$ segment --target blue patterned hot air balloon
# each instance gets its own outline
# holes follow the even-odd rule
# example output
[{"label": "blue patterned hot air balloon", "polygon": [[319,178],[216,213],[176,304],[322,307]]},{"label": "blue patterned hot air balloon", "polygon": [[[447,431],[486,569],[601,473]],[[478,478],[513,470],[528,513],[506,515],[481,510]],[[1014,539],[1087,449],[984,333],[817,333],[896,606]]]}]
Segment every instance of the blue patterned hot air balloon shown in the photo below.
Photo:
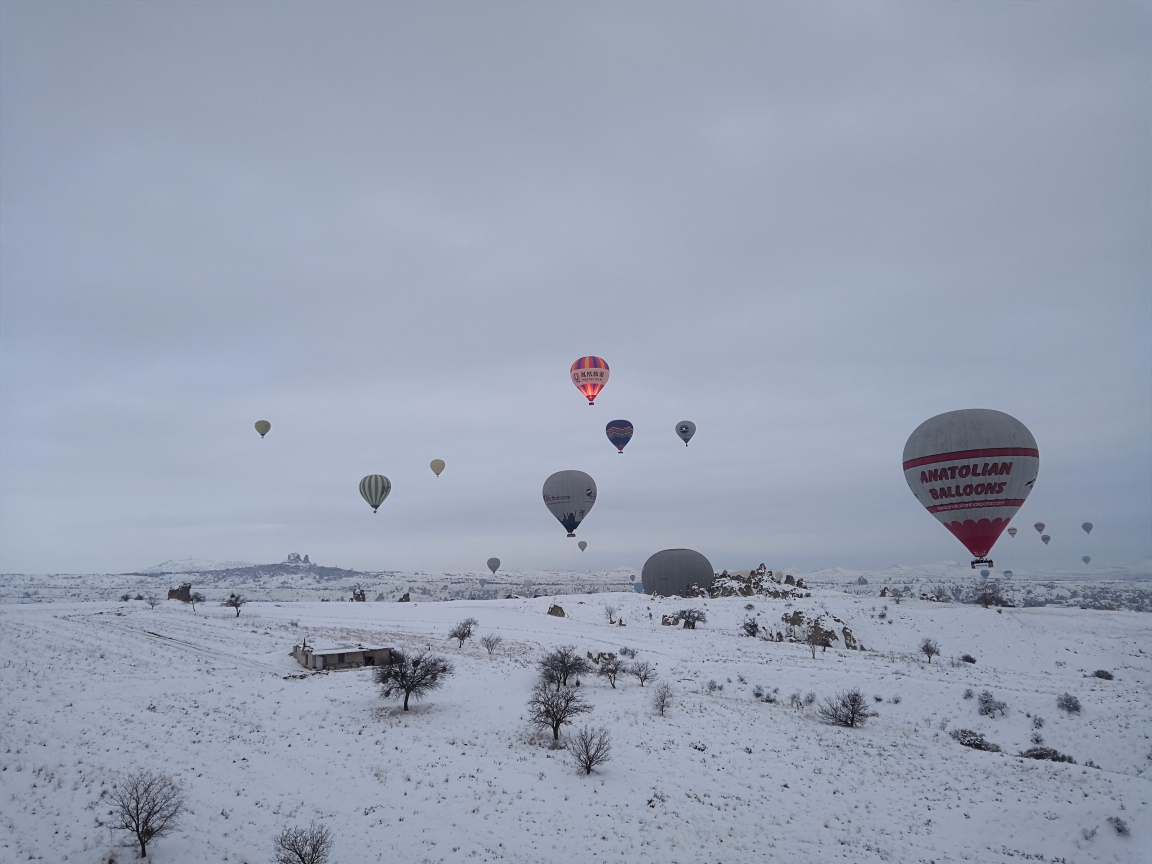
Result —
[{"label": "blue patterned hot air balloon", "polygon": [[619,453],[622,454],[625,446],[630,442],[634,432],[634,427],[628,420],[613,420],[606,425],[606,434],[610,442],[617,447]]}]

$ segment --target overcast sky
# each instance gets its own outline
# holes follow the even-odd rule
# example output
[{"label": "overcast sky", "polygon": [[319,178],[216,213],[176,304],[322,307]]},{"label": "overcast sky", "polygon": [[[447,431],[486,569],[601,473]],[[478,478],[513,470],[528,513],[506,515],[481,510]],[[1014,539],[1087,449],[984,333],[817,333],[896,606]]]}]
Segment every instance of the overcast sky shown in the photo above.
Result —
[{"label": "overcast sky", "polygon": [[[174,557],[278,561],[294,550],[324,564],[365,569],[480,569],[495,554],[510,568],[637,567],[656,549],[688,545],[720,567],[882,567],[971,557],[909,492],[900,466],[904,442],[921,421],[947,410],[980,406],[1012,413],[1034,432],[1042,457],[1037,487],[992,555],[1001,567],[1120,565],[1152,556],[1152,307],[1149,5],[1130,3],[278,3],[3,3],[2,296],[0,300],[0,571],[131,571]],[[540,500],[544,478],[569,467],[594,475],[600,498],[578,533],[590,546],[582,557]],[[592,409],[568,380],[569,364],[586,353],[607,359],[612,379]],[[388,475],[394,491],[375,516],[356,491],[363,474]],[[606,422],[629,419],[637,430],[623,457],[604,438]],[[672,428],[682,418],[698,424],[687,449]],[[252,429],[257,418],[273,423],[264,441]],[[438,480],[427,466],[436,456],[448,463]],[[1050,547],[1027,526],[1048,523]]]}]

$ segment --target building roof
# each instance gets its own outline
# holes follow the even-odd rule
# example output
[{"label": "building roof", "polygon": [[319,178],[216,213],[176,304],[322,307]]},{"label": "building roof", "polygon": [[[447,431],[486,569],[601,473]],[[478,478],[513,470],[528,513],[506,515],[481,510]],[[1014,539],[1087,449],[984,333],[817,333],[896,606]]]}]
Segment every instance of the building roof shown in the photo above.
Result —
[{"label": "building roof", "polygon": [[327,655],[368,651],[388,650],[388,646],[375,645],[356,642],[318,641],[314,643],[309,643],[304,647],[314,655]]}]

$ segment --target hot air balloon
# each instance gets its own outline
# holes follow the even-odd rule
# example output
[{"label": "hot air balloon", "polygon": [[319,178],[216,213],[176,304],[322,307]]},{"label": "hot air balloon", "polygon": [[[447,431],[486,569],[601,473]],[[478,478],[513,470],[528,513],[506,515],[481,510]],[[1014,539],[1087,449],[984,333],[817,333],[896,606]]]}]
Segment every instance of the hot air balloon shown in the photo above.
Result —
[{"label": "hot air balloon", "polygon": [[986,579],[988,578],[989,574],[989,570],[985,569],[981,569],[980,574],[981,578]]},{"label": "hot air balloon", "polygon": [[445,462],[440,459],[433,459],[430,463],[430,468],[437,477],[441,474],[445,467]]},{"label": "hot air balloon", "polygon": [[568,531],[568,537],[574,537],[576,529],[595,503],[596,497],[596,484],[589,474],[576,470],[566,470],[552,474],[543,484],[543,500],[548,509]]},{"label": "hot air balloon", "polygon": [[254,425],[256,430],[259,434],[262,439],[271,429],[271,424],[265,420],[259,420]]},{"label": "hot air balloon", "polygon": [[1004,578],[1011,578],[1013,574],[1013,570],[1004,570],[1003,573]]},{"label": "hot air balloon", "polygon": [[1082,523],[1082,528],[1088,535],[1093,528],[1093,523],[1089,522]]},{"label": "hot air balloon", "polygon": [[644,593],[643,583],[639,582],[632,584],[635,591],[640,594]]},{"label": "hot air balloon", "polygon": [[696,431],[696,425],[691,421],[680,421],[676,426],[676,434],[685,442],[686,448],[690,440],[694,435]]},{"label": "hot air balloon", "polygon": [[606,434],[610,442],[617,447],[619,453],[622,455],[624,448],[632,438],[634,430],[633,426],[629,421],[623,420],[615,420],[608,423],[606,427]]},{"label": "hot air balloon", "polygon": [[1031,491],[1038,476],[1039,454],[1034,437],[1024,425],[1010,415],[989,409],[965,409],[938,415],[924,422],[912,433],[904,448],[903,465],[906,481],[916,498],[976,556],[971,565],[993,563],[985,557]]},{"label": "hot air balloon", "polygon": [[1044,534],[1040,538],[1045,545],[1049,544],[1051,538],[1050,535]]},{"label": "hot air balloon", "polygon": [[1045,527],[1045,523],[1041,522],[1037,522],[1034,526],[1035,530],[1039,533],[1043,534]]},{"label": "hot air balloon", "polygon": [[501,565],[500,558],[492,557],[487,560],[487,565],[491,572],[495,574]]},{"label": "hot air balloon", "polygon": [[593,405],[596,397],[608,381],[610,372],[608,365],[603,359],[595,356],[586,356],[575,360],[570,369],[570,373],[573,384],[583,393],[588,400],[589,405]]},{"label": "hot air balloon", "polygon": [[586,541],[580,540],[577,545],[581,552],[585,551],[588,545]]},{"label": "hot air balloon", "polygon": [[1008,527],[1007,532],[1010,536],[1014,538],[1017,533],[1017,529],[1014,527]]},{"label": "hot air balloon", "polygon": [[391,490],[391,482],[386,476],[375,474],[364,476],[360,483],[359,488],[362,496],[372,508],[374,513],[380,505],[388,496]]},{"label": "hot air balloon", "polygon": [[1084,556],[1083,555],[1082,560],[1085,565],[1089,564],[1091,560],[1091,556]]}]

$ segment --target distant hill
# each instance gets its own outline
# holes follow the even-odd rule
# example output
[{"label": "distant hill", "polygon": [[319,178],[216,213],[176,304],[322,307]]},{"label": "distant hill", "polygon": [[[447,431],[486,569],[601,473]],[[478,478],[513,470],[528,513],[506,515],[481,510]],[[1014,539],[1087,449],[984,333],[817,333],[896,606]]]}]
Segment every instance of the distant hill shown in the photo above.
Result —
[{"label": "distant hill", "polygon": [[231,561],[219,562],[205,561],[189,558],[184,559],[174,559],[128,575],[161,575],[210,572],[237,569],[253,566],[251,562]]},{"label": "distant hill", "polygon": [[254,564],[247,562],[211,562],[192,559],[171,560],[131,575],[162,576],[166,575],[197,576],[200,582],[211,583],[227,582],[234,584],[242,584],[246,582],[262,582],[270,578],[285,577],[303,577],[311,581],[322,582],[362,578],[371,575],[360,571],[324,566],[312,563],[307,555],[302,557],[297,553],[291,553],[285,561],[271,564]]}]

